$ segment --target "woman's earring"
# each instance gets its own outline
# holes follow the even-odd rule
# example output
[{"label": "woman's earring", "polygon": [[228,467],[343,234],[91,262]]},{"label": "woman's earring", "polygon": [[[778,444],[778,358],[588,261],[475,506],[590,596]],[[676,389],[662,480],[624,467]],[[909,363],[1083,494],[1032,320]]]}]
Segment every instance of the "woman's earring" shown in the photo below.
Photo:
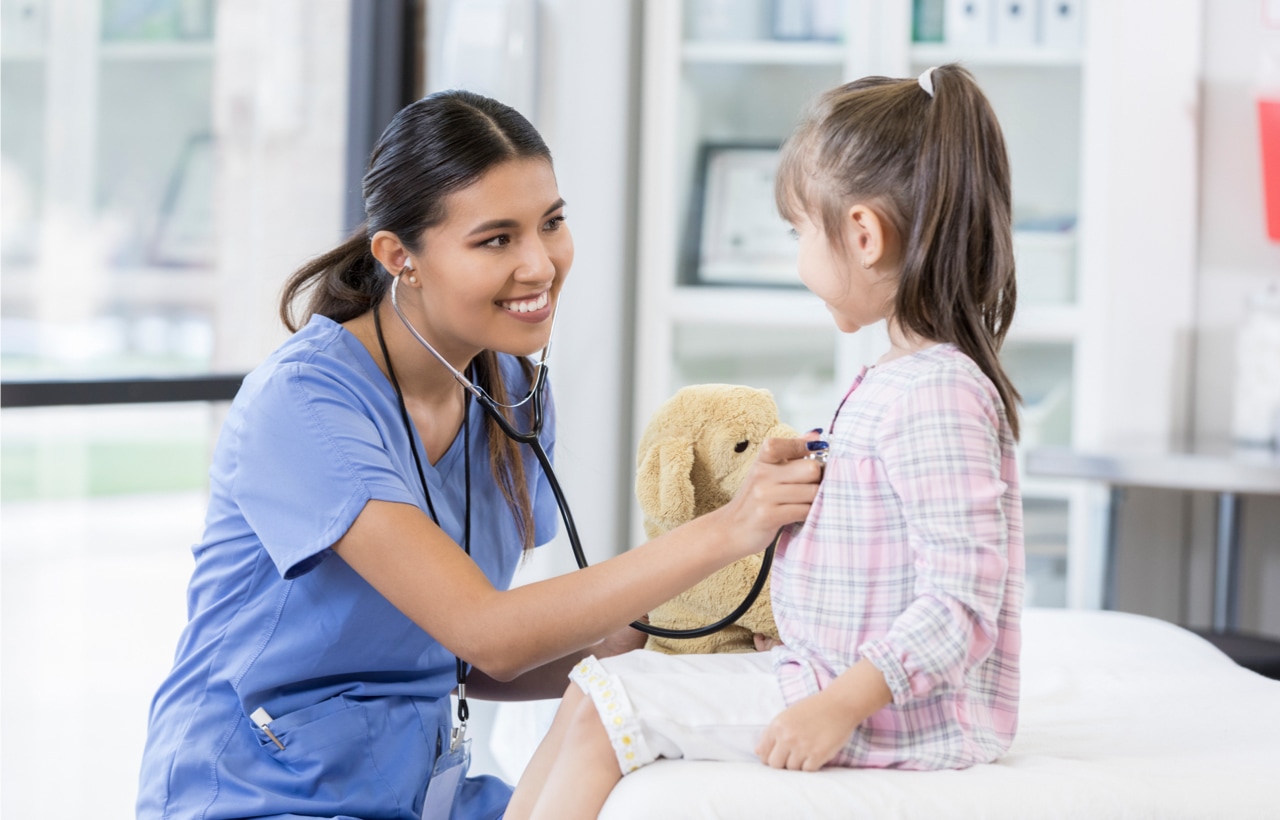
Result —
[{"label": "woman's earring", "polygon": [[411,284],[417,284],[417,278],[409,272],[413,271],[413,265],[407,262],[402,270],[402,275],[409,274],[407,277],[407,281]]}]

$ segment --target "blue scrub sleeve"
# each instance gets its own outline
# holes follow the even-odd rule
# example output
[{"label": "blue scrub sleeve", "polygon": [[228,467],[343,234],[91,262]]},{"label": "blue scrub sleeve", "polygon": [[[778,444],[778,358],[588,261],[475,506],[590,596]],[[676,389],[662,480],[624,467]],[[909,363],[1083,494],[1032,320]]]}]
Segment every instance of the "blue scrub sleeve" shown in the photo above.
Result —
[{"label": "blue scrub sleeve", "polygon": [[386,443],[364,398],[330,373],[300,363],[288,363],[269,377],[246,409],[239,434],[239,463],[232,491],[242,513],[284,578],[294,578],[315,567],[331,545],[343,536],[370,499],[415,504],[415,498],[391,462]]}]

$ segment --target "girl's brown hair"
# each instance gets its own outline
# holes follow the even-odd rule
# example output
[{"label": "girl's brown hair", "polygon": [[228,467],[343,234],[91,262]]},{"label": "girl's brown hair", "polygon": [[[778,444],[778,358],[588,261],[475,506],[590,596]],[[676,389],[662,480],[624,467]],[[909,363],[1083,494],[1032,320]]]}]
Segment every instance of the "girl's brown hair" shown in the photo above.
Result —
[{"label": "girl's brown hair", "polygon": [[951,63],[931,70],[932,96],[915,79],[865,78],[828,91],[819,98],[784,146],[776,187],[777,206],[784,218],[794,223],[801,213],[815,213],[831,245],[845,252],[844,213],[850,204],[864,201],[889,221],[904,241],[902,264],[893,307],[893,317],[903,329],[920,337],[953,344],[975,361],[997,388],[1015,438],[1019,435],[1017,402],[1021,399],[998,358],[1016,306],[1010,173],[1003,135],[989,102],[967,70]]},{"label": "girl's brown hair", "polygon": [[[551,162],[550,151],[534,127],[518,111],[489,98],[466,91],[446,91],[430,95],[400,110],[375,145],[361,185],[367,220],[345,243],[302,266],[285,284],[280,303],[280,319],[294,333],[317,313],[341,324],[378,307],[389,288],[390,276],[371,254],[370,238],[383,229],[395,234],[412,253],[421,253],[423,232],[446,219],[447,196],[472,184],[491,168],[509,160],[539,158]],[[525,550],[531,548],[536,537],[522,451],[491,418],[486,417],[491,470],[513,515]],[[497,354],[486,350],[472,361],[473,380],[501,406],[510,402]],[[518,358],[527,379],[531,383],[533,368],[526,358]],[[294,304],[306,294],[306,308],[295,319]],[[501,410],[510,419],[510,409]]]}]

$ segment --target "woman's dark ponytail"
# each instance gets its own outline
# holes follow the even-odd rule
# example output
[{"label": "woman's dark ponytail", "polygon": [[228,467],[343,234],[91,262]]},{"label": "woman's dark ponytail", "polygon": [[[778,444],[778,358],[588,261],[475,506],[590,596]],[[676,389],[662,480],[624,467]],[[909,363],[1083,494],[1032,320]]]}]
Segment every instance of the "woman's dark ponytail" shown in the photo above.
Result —
[{"label": "woman's dark ponytail", "polygon": [[[323,315],[340,324],[363,314],[379,304],[389,285],[387,277],[370,251],[370,242],[366,227],[362,225],[351,237],[338,247],[308,262],[288,279],[283,290],[280,305],[280,318],[291,333],[299,330],[312,315]],[[309,290],[309,300],[301,321],[295,321],[292,308],[304,292]]]}]

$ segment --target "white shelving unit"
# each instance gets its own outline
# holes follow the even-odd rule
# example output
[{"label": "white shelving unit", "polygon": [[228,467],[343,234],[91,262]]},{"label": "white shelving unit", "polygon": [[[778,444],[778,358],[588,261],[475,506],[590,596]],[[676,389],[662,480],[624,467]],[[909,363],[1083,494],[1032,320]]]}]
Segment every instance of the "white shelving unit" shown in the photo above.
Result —
[{"label": "white shelving unit", "polygon": [[[212,232],[213,181],[212,116],[213,75],[212,4],[203,0],[133,8],[96,0],[3,0],[6,27],[0,49],[6,104],[4,127],[4,195],[18,204],[5,210],[3,271],[5,319],[34,325],[38,339],[84,339],[83,356],[138,359],[129,339],[162,322],[172,325],[173,349],[158,357],[156,367],[169,368],[177,358],[190,367],[207,366],[216,290]],[[207,329],[194,335],[179,331],[199,322]],[[40,354],[58,355],[56,345]],[[20,370],[29,364],[10,360]]]},{"label": "white shelving unit", "polygon": [[[698,39],[691,24],[702,0],[649,0],[645,5],[636,399],[636,438],[657,405],[683,385],[703,381],[739,382],[773,389],[785,420],[800,429],[822,425],[859,368],[874,361],[888,343],[879,327],[842,337],[817,299],[801,289],[699,285],[689,269],[688,233],[698,214],[700,151],[705,144],[780,144],[811,97],[838,83],[868,74],[913,77],[931,65],[959,61],[972,71],[1002,119],[1013,173],[1019,308],[1004,351],[1005,363],[1025,399],[1023,447],[1096,443],[1138,429],[1168,437],[1178,435],[1177,396],[1186,363],[1162,353],[1152,369],[1123,344],[1142,332],[1148,343],[1173,345],[1189,313],[1193,261],[1149,218],[1152,208],[1171,212],[1166,229],[1194,233],[1194,126],[1178,122],[1178,94],[1194,94],[1194,57],[1166,55],[1155,60],[1124,37],[1141,38],[1143,17],[1166,15],[1179,32],[1194,24],[1199,5],[1187,0],[1135,10],[1088,7],[1080,47],[964,47],[912,42],[912,4],[906,0],[844,0],[844,37],[838,42],[772,40],[766,31],[747,39]],[[1100,605],[1101,560],[1096,546],[1106,511],[1096,488],[1076,483],[1025,479],[1024,484],[1029,582],[1033,604],[1088,607]],[[1188,171],[1162,169],[1142,152],[1140,139],[1116,136],[1116,128],[1170,128],[1174,156],[1185,156]],[[1116,412],[1116,400],[1140,404],[1135,418]],[[1146,291],[1158,269],[1160,287]]]}]

